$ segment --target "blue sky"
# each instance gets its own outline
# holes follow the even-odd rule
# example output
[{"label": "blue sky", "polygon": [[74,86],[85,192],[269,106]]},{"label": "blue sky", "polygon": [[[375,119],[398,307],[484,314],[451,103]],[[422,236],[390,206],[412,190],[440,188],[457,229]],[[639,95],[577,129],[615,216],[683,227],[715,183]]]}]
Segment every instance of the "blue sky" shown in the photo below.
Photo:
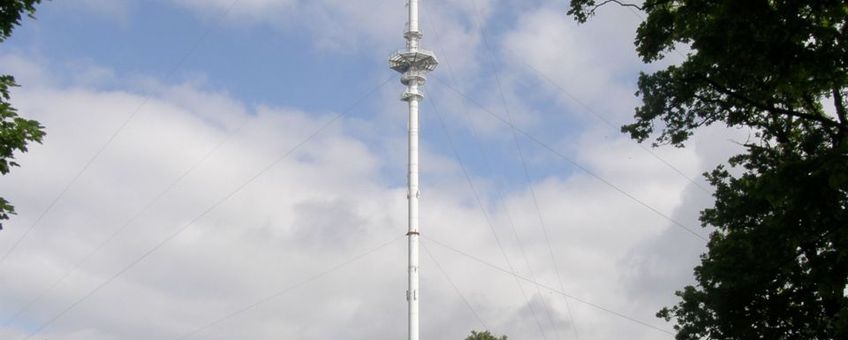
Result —
[{"label": "blue sky", "polygon": [[[19,156],[22,166],[0,180],[1,193],[19,209],[0,236],[0,251],[10,254],[0,265],[0,337],[67,339],[167,339],[202,329],[196,338],[387,339],[404,335],[405,220],[406,112],[397,75],[388,70],[386,58],[403,44],[404,1],[194,0],[119,1],[72,0],[47,2],[0,47],[0,72],[15,74],[23,86],[14,92],[13,103],[27,116],[40,120],[48,129],[46,142]],[[667,330],[671,327],[652,316],[659,308],[674,301],[673,291],[686,284],[705,242],[680,228],[671,219],[705,236],[695,217],[712,200],[699,175],[725,160],[744,133],[715,127],[703,131],[686,149],[660,148],[649,153],[618,132],[618,125],[628,122],[636,105],[635,76],[662,65],[641,65],[631,46],[638,15],[626,9],[609,7],[587,25],[578,26],[565,16],[565,2],[501,0],[423,0],[423,45],[441,56],[441,64],[428,83],[422,113],[422,231],[435,242],[442,242],[559,291],[521,281],[424,240],[451,280],[445,280],[433,259],[422,254],[422,331],[426,338],[461,339],[472,329],[488,328],[516,339],[656,339],[671,336],[591,307],[587,301]],[[258,301],[263,303],[208,328],[202,326]],[[303,285],[295,284],[339,263],[346,265]],[[397,240],[359,259],[358,255],[391,238]],[[515,131],[492,115],[514,121]],[[339,120],[330,119],[357,103]]]},{"label": "blue sky", "polygon": [[97,14],[95,10],[71,3],[46,4],[39,12],[37,22],[29,23],[17,31],[4,48],[47,56],[62,56],[55,63],[84,62],[109,66],[120,76],[125,77],[138,74],[181,82],[196,77],[204,77],[208,87],[227,91],[249,103],[303,107],[310,110],[331,110],[338,109],[325,95],[332,92],[339,96],[337,102],[351,102],[357,95],[348,80],[369,76],[382,66],[360,55],[350,55],[343,58],[314,50],[309,38],[302,32],[285,32],[262,25],[220,27],[211,19],[162,1],[149,1],[144,3],[132,2],[116,6],[125,6],[126,13],[119,17],[108,17],[109,13]]}]

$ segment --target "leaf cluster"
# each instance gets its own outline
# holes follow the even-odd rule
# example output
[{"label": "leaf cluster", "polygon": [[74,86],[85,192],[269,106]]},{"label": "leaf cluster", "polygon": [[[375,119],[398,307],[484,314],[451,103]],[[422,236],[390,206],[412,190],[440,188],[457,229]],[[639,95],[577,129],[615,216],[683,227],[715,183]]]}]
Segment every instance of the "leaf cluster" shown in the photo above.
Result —
[{"label": "leaf cluster", "polygon": [[[20,165],[14,161],[16,152],[28,152],[28,145],[32,142],[41,143],[45,134],[39,122],[20,117],[17,110],[10,104],[10,89],[19,85],[11,75],[0,75],[0,175],[5,175],[14,167]],[[35,5],[41,2],[41,0],[2,0],[0,4],[0,42],[4,41],[11,35],[14,28],[21,24],[23,15],[33,16],[35,12]],[[15,213],[14,207],[5,199],[0,196],[0,221],[9,220],[9,215]],[[0,222],[0,230],[3,226]]]},{"label": "leaf cluster", "polygon": [[695,270],[698,287],[690,286],[677,294],[683,301],[675,307],[662,309],[658,316],[668,319],[677,318],[678,339],[825,339],[848,338],[848,299],[844,295],[848,277],[848,199],[848,161],[845,154],[828,152],[813,156],[771,148],[751,146],[749,153],[734,157],[731,162],[749,170],[739,177],[733,177],[721,166],[707,176],[716,188],[716,206],[702,212],[701,223],[718,227],[707,246],[709,250]]},{"label": "leaf cluster", "polygon": [[[677,339],[821,339],[848,338],[848,299],[844,296],[848,279],[848,102],[848,4],[843,0],[646,0],[640,7],[647,16],[636,31],[636,50],[646,64],[662,60],[672,53],[681,54],[683,61],[655,72],[640,74],[637,93],[644,103],[635,112],[635,122],[621,128],[639,142],[654,138],[654,145],[669,144],[680,147],[700,128],[715,123],[749,130],[753,134],[744,144],[746,152],[731,159],[729,163],[744,172],[734,176],[722,165],[706,176],[716,189],[715,206],[702,212],[701,224],[716,228],[695,274],[698,284],[679,290],[680,304],[662,310],[657,316],[676,321]],[[619,1],[572,0],[569,14],[583,23],[602,5]]]},{"label": "leaf cluster", "polygon": [[732,126],[745,126],[761,132],[764,139],[785,138],[784,133],[795,122],[801,121],[813,128],[829,129],[831,139],[845,138],[845,104],[834,103],[841,116],[832,118],[823,108],[820,99],[829,96],[835,101],[844,99],[848,73],[848,5],[840,0],[789,1],[649,0],[643,5],[649,17],[638,28],[636,42],[638,52],[645,62],[657,61],[682,46],[691,49],[684,62],[655,73],[639,75],[639,94],[643,97],[644,105],[637,110],[635,122],[622,128],[639,142],[649,138],[654,131],[654,120],[663,122],[658,142],[680,146],[699,127],[719,122]]},{"label": "leaf cluster", "polygon": [[20,166],[14,160],[14,152],[27,152],[29,142],[34,142],[41,143],[45,134],[39,122],[22,118],[18,114],[16,109],[9,103],[10,97],[9,89],[12,87],[18,86],[12,76],[6,75],[0,76],[0,174],[5,175],[11,170],[11,167]]},{"label": "leaf cluster", "polygon": [[[19,165],[15,160],[15,152],[27,152],[29,143],[34,142],[41,143],[45,135],[43,128],[38,121],[23,118],[19,116],[17,111],[10,103],[10,88],[17,86],[13,77],[8,75],[2,75],[0,78],[0,175],[4,175],[10,172],[11,168]],[[6,200],[0,196],[0,220],[7,220],[10,214],[15,214],[14,207]],[[0,229],[2,229],[2,224],[0,224]]]},{"label": "leaf cluster", "polygon": [[479,332],[475,331],[471,331],[473,333],[464,340],[507,340],[507,336],[502,336],[498,337],[493,335],[488,331]]},{"label": "leaf cluster", "polygon": [[20,26],[24,14],[32,18],[36,10],[35,5],[40,3],[42,0],[5,0],[0,2],[0,43],[11,36],[12,32],[16,26]]}]

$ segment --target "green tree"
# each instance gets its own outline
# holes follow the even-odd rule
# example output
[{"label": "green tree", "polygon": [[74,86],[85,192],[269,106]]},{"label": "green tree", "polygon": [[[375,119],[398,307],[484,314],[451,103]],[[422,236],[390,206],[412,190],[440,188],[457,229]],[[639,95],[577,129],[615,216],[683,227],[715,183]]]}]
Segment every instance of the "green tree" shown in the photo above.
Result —
[{"label": "green tree", "polygon": [[682,62],[639,77],[637,94],[643,103],[635,112],[635,122],[621,129],[639,142],[655,138],[654,145],[669,144],[680,147],[701,127],[714,124],[751,129],[752,137],[744,143],[745,152],[730,159],[728,163],[742,171],[736,176],[720,165],[706,176],[715,188],[715,205],[701,213],[701,225],[715,227],[700,263],[694,270],[697,284],[677,292],[681,302],[658,313],[658,317],[676,321],[677,339],[848,339],[848,210],[848,40],[848,4],[843,0],[646,0],[640,7],[619,1],[572,0],[568,14],[583,23],[602,5],[614,3],[640,8],[646,16],[636,31],[636,50],[646,64],[661,60],[671,53],[686,53]]},{"label": "green tree", "polygon": [[[16,152],[27,152],[29,143],[34,142],[41,143],[44,136],[43,128],[37,121],[25,119],[19,116],[17,111],[10,103],[10,88],[18,86],[13,76],[7,75],[0,75],[0,174],[5,175],[14,167],[19,165],[14,161]],[[0,4],[0,42],[5,41],[11,34],[14,28],[21,24],[22,17],[26,15],[30,16],[34,15],[35,7],[42,0],[3,0]],[[14,207],[5,199],[0,196],[0,221],[9,220],[9,215],[15,213]],[[0,229],[2,229],[2,223],[0,223]]]},{"label": "green tree", "polygon": [[507,336],[505,336],[497,337],[493,335],[488,331],[479,332],[475,331],[471,331],[473,333],[464,340],[507,340]]}]

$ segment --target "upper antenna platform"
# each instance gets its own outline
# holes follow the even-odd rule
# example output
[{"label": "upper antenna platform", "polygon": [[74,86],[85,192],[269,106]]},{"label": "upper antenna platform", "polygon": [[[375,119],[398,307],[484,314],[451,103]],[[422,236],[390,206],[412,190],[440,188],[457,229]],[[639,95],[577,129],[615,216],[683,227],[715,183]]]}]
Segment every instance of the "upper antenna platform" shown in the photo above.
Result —
[{"label": "upper antenna platform", "polygon": [[418,50],[402,50],[395,53],[389,59],[390,68],[398,72],[403,73],[410,71],[424,71],[429,72],[435,70],[439,63],[434,53],[426,50],[416,49]]}]

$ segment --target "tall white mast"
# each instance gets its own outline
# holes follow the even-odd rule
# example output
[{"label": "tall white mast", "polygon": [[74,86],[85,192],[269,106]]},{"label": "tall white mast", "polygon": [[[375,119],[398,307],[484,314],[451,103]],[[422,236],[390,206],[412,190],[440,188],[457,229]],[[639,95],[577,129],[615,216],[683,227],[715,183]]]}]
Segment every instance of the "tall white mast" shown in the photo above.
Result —
[{"label": "tall white mast", "polygon": [[419,125],[418,118],[419,105],[423,97],[420,87],[424,85],[427,73],[434,70],[439,65],[434,53],[419,48],[419,41],[422,37],[418,22],[418,0],[408,0],[408,28],[404,35],[407,42],[405,50],[398,51],[389,58],[390,68],[402,74],[401,83],[407,86],[400,99],[408,103],[409,111],[408,138],[408,227],[408,289],[406,294],[408,303],[408,340],[419,340],[419,302],[420,298],[419,281],[419,243],[418,202],[420,198],[418,164]]}]

